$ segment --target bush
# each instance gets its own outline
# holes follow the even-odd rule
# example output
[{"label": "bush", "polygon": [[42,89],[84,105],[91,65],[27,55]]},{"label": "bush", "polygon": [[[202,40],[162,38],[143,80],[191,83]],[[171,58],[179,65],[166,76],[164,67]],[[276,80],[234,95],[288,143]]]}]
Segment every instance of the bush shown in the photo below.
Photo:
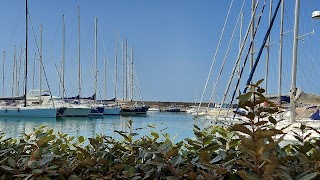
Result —
[{"label": "bush", "polygon": [[[194,126],[195,139],[186,139],[182,142],[174,143],[170,140],[170,136],[162,131],[151,131],[150,135],[134,140],[136,133],[132,131],[132,121],[128,122],[131,129],[130,133],[117,131],[122,136],[124,140],[116,140],[111,137],[99,135],[93,138],[71,137],[66,134],[56,133],[52,130],[42,126],[35,129],[33,133],[24,135],[22,139],[5,139],[3,133],[0,138],[0,178],[5,179],[129,179],[305,179],[319,179],[320,165],[320,140],[316,139],[305,133],[307,129],[317,131],[302,124],[299,128],[302,134],[296,132],[295,136],[298,143],[290,144],[280,148],[279,143],[286,137],[285,128],[276,129],[277,122],[273,115],[279,112],[279,108],[263,96],[264,90],[258,86],[262,81],[257,83],[253,85],[256,90],[239,96],[239,106],[247,111],[241,113],[244,122],[227,127],[215,126],[204,129]],[[269,106],[261,106],[265,101]],[[156,129],[152,125],[148,127]]]}]

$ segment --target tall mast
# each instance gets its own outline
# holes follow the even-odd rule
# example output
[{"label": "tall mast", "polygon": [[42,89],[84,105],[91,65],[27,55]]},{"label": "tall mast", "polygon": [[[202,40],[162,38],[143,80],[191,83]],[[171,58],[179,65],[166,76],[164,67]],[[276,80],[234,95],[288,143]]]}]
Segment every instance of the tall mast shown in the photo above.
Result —
[{"label": "tall mast", "polygon": [[107,60],[105,56],[104,58],[104,96],[105,96],[104,98],[106,101],[107,97],[107,61],[106,63]]},{"label": "tall mast", "polygon": [[[251,12],[253,19],[251,27],[251,37],[252,45],[250,49],[250,72],[252,68],[253,67],[254,59],[254,40],[255,24],[255,10],[254,10],[255,8],[256,0],[252,0]],[[251,91],[253,91],[253,87],[251,87]]]},{"label": "tall mast", "polygon": [[115,44],[115,74],[114,89],[114,98],[117,99],[117,87],[118,71],[118,36],[119,36],[117,32],[117,34]]},{"label": "tall mast", "polygon": [[25,84],[24,91],[24,107],[28,106],[27,105],[26,97],[27,91],[27,71],[28,73],[27,69],[28,63],[27,64],[28,52],[28,5],[27,7],[28,3],[27,3],[28,1],[26,0],[26,43],[25,41],[26,45],[26,55],[25,70],[25,77],[24,86]]},{"label": "tall mast", "polygon": [[282,103],[281,99],[282,91],[281,93],[282,87],[282,77],[281,79],[282,71],[282,62],[283,46],[283,27],[284,11],[284,0],[282,0],[281,5],[281,15],[280,19],[281,17],[280,26],[280,34],[279,47],[280,45],[279,50],[279,69],[278,84],[279,82],[278,86],[279,100],[280,105]]},{"label": "tall mast", "polygon": [[32,89],[35,89],[35,72],[36,58],[36,52],[34,55],[33,67],[32,72]]},{"label": "tall mast", "polygon": [[125,99],[128,100],[128,41],[126,38],[125,51]]},{"label": "tall mast", "polygon": [[80,10],[78,5],[78,80],[79,92],[78,90],[79,94],[79,102],[80,104],[81,90],[81,66],[80,62],[81,64],[80,59]]},{"label": "tall mast", "polygon": [[[242,38],[243,22],[243,18],[244,14],[242,11],[241,15],[240,20],[241,18],[240,22],[240,26],[239,37],[239,53],[241,53],[242,42]],[[240,66],[240,62],[238,62],[238,79],[240,79],[240,71],[241,67]],[[241,94],[239,88],[240,88],[239,85],[237,88],[238,94],[239,97],[240,95]],[[238,98],[238,102],[240,102],[240,101]]]},{"label": "tall mast", "polygon": [[65,83],[65,23],[64,14],[62,17],[62,39],[63,37],[62,41],[63,39],[62,44],[62,87],[61,94],[62,92],[61,96],[63,100],[64,99],[64,95]]},{"label": "tall mast", "polygon": [[122,40],[122,91],[123,101],[125,97],[124,92],[124,63],[125,65],[124,61],[125,63],[124,56],[124,43]]},{"label": "tall mast", "polygon": [[133,92],[134,78],[134,73],[133,58],[133,45],[131,48],[131,102],[133,99]]},{"label": "tall mast", "polygon": [[[265,94],[268,94],[268,80],[269,66],[268,68],[269,64],[270,50],[270,34],[269,34],[267,43],[266,48],[267,46],[266,61],[266,70],[265,74],[266,72],[265,77]],[[269,15],[269,24],[270,26],[272,15],[272,4],[273,0],[270,0]]]},{"label": "tall mast", "polygon": [[94,103],[96,104],[97,88],[97,16],[95,19],[95,68],[94,77],[95,75],[94,84]]},{"label": "tall mast", "polygon": [[[39,102],[41,101],[41,97],[42,91],[41,93],[42,89],[42,23],[40,26],[40,53],[39,68]],[[39,104],[41,104],[40,102]]]},{"label": "tall mast", "polygon": [[19,94],[19,90],[20,86],[19,87],[20,79],[20,73],[22,61],[22,55],[23,51],[22,44],[20,50],[20,54],[19,63],[17,60],[16,71],[16,96],[20,95]]},{"label": "tall mast", "polygon": [[12,82],[12,91],[11,96],[14,96],[15,82],[15,73],[16,59],[16,47],[15,45],[14,55],[13,68],[12,73],[13,71]]},{"label": "tall mast", "polygon": [[4,70],[5,62],[5,51],[3,51],[3,61],[2,74],[2,97],[4,97],[4,76],[5,76],[4,72],[5,68]]},{"label": "tall mast", "polygon": [[294,30],[293,53],[292,72],[292,77],[291,88],[290,93],[291,91],[290,98],[290,103],[291,117],[291,121],[294,122],[296,117],[295,110],[296,110],[296,106],[294,98],[295,98],[296,94],[296,78],[297,72],[296,74],[297,68],[298,42],[299,24],[299,18],[300,4],[300,0],[296,0],[295,9],[295,13]]}]

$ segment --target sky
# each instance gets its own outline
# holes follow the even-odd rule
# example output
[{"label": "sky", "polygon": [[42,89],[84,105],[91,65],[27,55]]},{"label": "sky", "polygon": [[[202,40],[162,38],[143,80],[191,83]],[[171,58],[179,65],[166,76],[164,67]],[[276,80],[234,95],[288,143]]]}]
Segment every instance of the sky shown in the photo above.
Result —
[{"label": "sky", "polygon": [[[44,65],[45,73],[42,77],[42,89],[50,89],[53,95],[61,96],[60,86],[61,78],[62,42],[62,14],[65,18],[65,59],[66,63],[65,78],[65,96],[78,96],[78,6],[80,14],[81,90],[81,96],[91,96],[94,92],[95,70],[95,26],[94,21],[97,17],[97,60],[98,98],[114,98],[116,39],[118,43],[118,63],[117,98],[122,100],[122,59],[121,44],[128,40],[128,64],[131,64],[131,47],[133,47],[134,75],[134,100],[140,99],[158,101],[173,101],[198,102],[203,94],[202,102],[209,101],[210,95],[214,94],[212,101],[216,102],[221,100],[223,96],[239,51],[240,27],[242,21],[242,30],[241,37],[243,38],[249,24],[251,1],[247,0],[244,5],[243,12],[243,19],[236,24],[243,1],[239,0],[233,1],[223,37],[216,55],[215,54],[231,0],[160,0],[95,0],[91,1],[81,0],[28,0],[29,13],[28,46],[28,89],[39,89],[39,76],[38,67],[40,47],[40,25],[43,25],[42,42],[42,60]],[[24,54],[20,50],[25,48],[25,2],[20,0],[0,1],[0,20],[1,24],[0,33],[0,61],[4,66],[0,70],[0,78],[4,70],[4,82],[1,77],[0,90],[1,96],[22,95],[23,91],[22,83]],[[320,2],[312,0],[301,1],[300,30],[299,35],[308,34],[314,30],[314,34],[304,36],[299,40],[298,87],[308,92],[319,94],[318,78],[320,74],[317,70],[319,53],[317,47],[320,41],[320,20],[311,19],[311,13],[315,10],[320,10]],[[292,46],[294,14],[294,2],[286,1],[284,21],[284,42],[282,81],[282,93],[288,93],[290,89],[291,77]],[[275,21],[274,27],[271,33],[269,66],[268,93],[273,94],[278,94],[279,24],[280,12]],[[268,26],[270,1],[266,1],[266,5],[257,34],[255,44],[255,57],[260,48],[261,43]],[[264,78],[266,73],[266,48],[262,54],[260,63],[254,77],[254,81]],[[244,89],[244,84],[248,76],[249,68],[247,64],[244,71],[240,89]],[[204,89],[213,60],[214,64],[206,91]],[[224,58],[226,62],[220,78],[217,80]],[[257,15],[261,12],[263,5],[263,0],[258,4]],[[245,45],[241,65],[248,50],[248,45]],[[233,79],[228,98],[235,88],[235,82]],[[13,71],[15,56],[18,70]],[[278,1],[274,0],[272,12]],[[3,51],[5,51],[5,60],[3,64]],[[127,87],[132,83],[129,77]],[[105,71],[107,75],[105,87]],[[130,90],[128,90],[128,98],[130,98]],[[227,48],[231,40],[230,49]],[[19,80],[12,80],[17,76]],[[260,16],[256,16],[256,22]]]}]

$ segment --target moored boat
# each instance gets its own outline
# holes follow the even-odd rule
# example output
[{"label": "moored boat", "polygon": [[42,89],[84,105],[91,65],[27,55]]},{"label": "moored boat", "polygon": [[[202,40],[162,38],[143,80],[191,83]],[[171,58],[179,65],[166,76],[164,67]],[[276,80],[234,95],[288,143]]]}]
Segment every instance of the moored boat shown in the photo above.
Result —
[{"label": "moored boat", "polygon": [[15,106],[4,106],[0,107],[0,116],[3,117],[34,117],[49,118],[56,117],[57,111],[57,109],[52,107],[39,107],[29,106],[25,107]]},{"label": "moored boat", "polygon": [[136,106],[132,107],[126,106],[122,107],[121,112],[120,110],[120,115],[126,116],[133,115],[141,115],[146,114],[147,110],[148,112],[149,106],[142,105],[144,106]]}]

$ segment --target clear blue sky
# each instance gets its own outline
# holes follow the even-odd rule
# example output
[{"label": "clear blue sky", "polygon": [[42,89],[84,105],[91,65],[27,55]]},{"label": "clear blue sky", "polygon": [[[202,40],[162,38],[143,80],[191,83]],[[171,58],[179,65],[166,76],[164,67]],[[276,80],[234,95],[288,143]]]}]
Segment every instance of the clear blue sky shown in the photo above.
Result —
[{"label": "clear blue sky", "polygon": [[[66,30],[66,92],[68,96],[74,96],[78,94],[77,65],[78,61],[77,6],[80,6],[81,26],[81,38],[82,90],[83,96],[89,96],[93,94],[94,35],[94,18],[98,17],[98,59],[99,97],[104,98],[104,57],[108,58],[107,97],[113,98],[113,90],[115,41],[116,34],[119,33],[119,49],[118,53],[119,61],[121,60],[120,44],[122,40],[128,39],[129,47],[134,45],[134,53],[135,69],[144,100],[169,101],[190,101],[199,100],[205,84],[231,0],[200,0],[157,0],[96,0],[92,1],[78,0],[51,0],[47,1],[39,0],[29,0],[29,13],[31,17],[31,22],[29,28],[29,46],[28,50],[29,66],[29,80],[28,89],[32,89],[32,77],[34,56],[37,51],[35,37],[39,46],[39,25],[43,24],[43,59],[49,84],[53,95],[59,95],[59,80],[56,66],[60,69],[62,42],[62,14],[65,14]],[[312,11],[320,8],[320,1],[305,0],[301,1],[301,14],[300,35],[308,33],[314,29],[316,34],[304,37],[299,43],[298,86],[309,92],[319,93],[318,78],[320,74],[317,70],[319,53],[320,22],[310,18]],[[12,89],[14,47],[17,47],[17,61],[19,62],[21,44],[24,49],[25,33],[25,2],[20,0],[1,1],[0,12],[0,48],[2,65],[2,51],[6,50],[5,75],[5,95],[10,97]],[[208,89],[205,95],[204,101],[209,101],[209,95],[212,91],[212,84],[215,82],[243,1],[236,0],[233,5],[224,37],[222,41]],[[273,94],[277,93],[279,34],[279,14],[273,31],[271,35],[271,41],[268,92]],[[239,28],[237,28],[230,54],[217,89],[214,101],[220,101],[230,75],[238,51],[239,37]],[[291,77],[292,41],[293,32],[288,32],[284,39],[285,53],[284,51],[283,92],[289,93]],[[269,0],[267,4],[261,23],[255,48],[258,52],[264,34],[267,28],[269,9]],[[293,27],[293,16],[294,2],[286,2],[285,31],[291,31]],[[247,28],[250,15],[251,1],[247,0],[244,10],[243,35]],[[265,53],[263,53],[255,80],[263,78],[265,71]],[[118,82],[118,98],[122,99],[121,82],[121,64],[120,62]],[[35,72],[35,88],[39,88],[38,81],[38,72]],[[2,92],[2,69],[0,69],[1,74],[0,95]],[[244,77],[247,78],[249,69],[245,69]],[[260,12],[262,5],[261,1],[258,11]],[[22,91],[22,87],[20,82],[20,96]],[[276,6],[277,0],[272,3]]]}]

